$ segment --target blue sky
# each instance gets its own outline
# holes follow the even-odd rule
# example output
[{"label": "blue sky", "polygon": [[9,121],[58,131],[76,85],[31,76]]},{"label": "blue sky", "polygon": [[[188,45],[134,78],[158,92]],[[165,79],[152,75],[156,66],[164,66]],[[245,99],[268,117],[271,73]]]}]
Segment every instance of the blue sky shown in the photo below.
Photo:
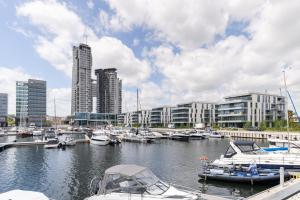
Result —
[{"label": "blue sky", "polygon": [[[14,80],[32,77],[47,80],[48,86],[48,97],[56,96],[61,105],[60,115],[64,116],[69,113],[70,104],[72,55],[72,46],[84,41],[84,34],[88,34],[88,44],[92,46],[94,69],[102,67],[118,67],[120,77],[124,80],[123,103],[123,111],[128,111],[135,107],[133,103],[135,88],[141,88],[141,100],[144,108],[149,108],[165,104],[172,105],[186,101],[194,100],[219,102],[226,95],[250,91],[261,92],[266,89],[273,93],[277,93],[282,84],[281,65],[286,64],[293,65],[292,70],[288,74],[289,86],[298,106],[299,91],[297,86],[299,82],[295,75],[299,70],[299,37],[294,34],[284,37],[288,33],[282,30],[282,23],[290,33],[299,31],[289,17],[283,15],[282,9],[289,10],[290,15],[297,19],[299,3],[295,0],[288,4],[282,2],[254,1],[246,3],[239,1],[234,2],[226,1],[222,2],[205,0],[201,1],[182,2],[178,0],[161,2],[156,0],[152,1],[144,0],[139,1],[129,0],[125,2],[118,0],[82,0],[10,1],[0,0],[0,41],[2,45],[1,52],[0,69],[7,74],[0,75],[0,91],[9,92],[10,100],[9,112],[14,113]],[[50,114],[53,109],[50,101],[48,108]],[[9,84],[13,86],[4,87]]]}]

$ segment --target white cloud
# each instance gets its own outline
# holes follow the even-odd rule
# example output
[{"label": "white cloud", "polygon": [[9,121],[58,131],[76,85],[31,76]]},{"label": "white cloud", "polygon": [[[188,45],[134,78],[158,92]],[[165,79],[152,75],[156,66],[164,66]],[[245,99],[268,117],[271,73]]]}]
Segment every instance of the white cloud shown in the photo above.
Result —
[{"label": "white cloud", "polygon": [[132,44],[134,45],[132,46],[138,46],[140,44],[140,40],[136,38],[134,39]]},{"label": "white cloud", "polygon": [[[88,44],[92,47],[93,61],[93,69],[103,67],[115,67],[120,69],[120,75],[124,80],[124,84],[137,84],[138,82],[146,80],[150,75],[150,67],[146,61],[136,58],[132,50],[116,38],[106,37],[99,38],[93,31],[82,22],[81,18],[64,3],[60,3],[54,0],[49,1],[35,1],[24,3],[17,7],[17,12],[18,16],[29,17],[31,24],[39,28],[43,32],[38,35],[35,46],[36,50],[42,58],[46,60],[57,69],[62,71],[71,77],[72,71],[72,44],[76,45],[84,39],[83,35],[86,34],[88,37]],[[53,15],[53,13],[61,13],[58,15]]]},{"label": "white cloud", "polygon": [[[40,77],[36,77],[26,73],[24,69],[19,67],[20,68],[4,67],[0,67],[0,93],[8,93],[8,114],[15,114],[16,110],[16,81],[26,81],[31,78],[36,79],[41,79]],[[53,89],[49,88],[47,94],[47,115],[53,115],[54,111],[54,97],[56,98],[57,106],[57,116],[65,116],[70,114],[70,110],[71,88],[57,88]]]},{"label": "white cloud", "polygon": [[94,3],[93,0],[87,0],[87,6],[91,9],[95,8],[94,7]]},{"label": "white cloud", "polygon": [[20,68],[2,67],[0,67],[0,92],[3,93],[8,93],[8,113],[11,114],[15,114],[16,110],[16,101],[15,103],[16,95],[16,81],[26,81],[30,78],[34,78],[33,77],[25,72],[24,69]]},{"label": "white cloud", "polygon": [[65,116],[70,115],[71,111],[71,88],[55,88],[53,89],[48,89],[47,98],[47,114],[51,116],[54,116],[55,114],[54,99],[55,99],[56,111],[56,116],[61,116],[61,117]]},{"label": "white cloud", "polygon": [[147,61],[137,59],[134,54],[132,50],[125,45],[119,40],[115,38],[109,37],[102,37],[102,38],[90,44],[93,52],[94,68],[106,68],[113,67],[118,69],[119,76],[123,79],[123,83],[126,85],[136,85],[146,80],[150,76],[151,70]]},{"label": "white cloud", "polygon": [[[38,53],[59,70],[63,71],[70,76],[72,64],[72,44],[83,40],[83,32],[87,33],[89,43],[92,47],[94,68],[107,67],[117,67],[126,86],[138,86],[141,90],[141,103],[146,106],[157,106],[166,102],[173,104],[185,101],[196,100],[203,100],[218,101],[225,95],[248,91],[271,92],[279,93],[279,89],[282,85],[282,65],[287,64],[293,67],[287,74],[289,87],[296,98],[297,105],[300,105],[298,86],[300,82],[298,75],[300,71],[300,34],[300,5],[297,0],[285,1],[275,1],[255,0],[247,2],[240,0],[187,1],[171,0],[162,1],[156,0],[129,0],[125,1],[111,0],[107,2],[115,14],[111,15],[101,9],[99,15],[102,32],[109,31],[130,31],[137,27],[147,28],[152,34],[146,38],[161,40],[161,45],[144,50],[145,59],[138,59],[130,48],[118,39],[111,37],[97,37],[95,33],[82,22],[81,18],[64,4],[53,1],[35,1],[25,3],[16,8],[18,15],[28,17],[33,25],[38,27],[41,31],[35,45]],[[249,25],[244,29],[249,34],[249,38],[242,36],[225,36],[224,32],[231,21],[242,21]],[[151,73],[150,61],[154,65],[156,72],[162,75],[163,79],[161,84],[149,80]],[[124,99],[133,104],[136,92],[124,91]],[[215,35],[221,35],[223,39],[215,43]],[[174,47],[181,48],[179,52],[174,51]],[[52,15],[53,12],[60,13],[60,16]],[[200,47],[205,44],[205,48]],[[130,107],[135,110],[134,106]]]}]

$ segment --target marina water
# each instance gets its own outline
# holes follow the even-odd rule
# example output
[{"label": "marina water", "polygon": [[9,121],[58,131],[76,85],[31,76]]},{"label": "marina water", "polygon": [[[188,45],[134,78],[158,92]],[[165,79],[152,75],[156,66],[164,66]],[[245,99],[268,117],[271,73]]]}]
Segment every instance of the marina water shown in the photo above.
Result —
[{"label": "marina water", "polygon": [[[185,142],[166,140],[157,141],[153,144],[124,143],[114,146],[97,146],[89,144],[78,144],[65,150],[57,149],[46,149],[42,146],[33,146],[10,148],[0,153],[0,193],[14,189],[20,189],[37,191],[42,192],[51,198],[58,200],[81,200],[86,197],[90,196],[89,187],[90,182],[95,175],[101,176],[107,168],[119,164],[136,164],[148,167],[163,180],[173,183],[190,187],[208,194],[212,194],[224,196],[231,196],[234,194],[237,196],[246,197],[270,187],[271,186],[255,186],[217,182],[198,182],[198,173],[201,168],[201,162],[199,158],[206,155],[210,160],[214,160],[224,153],[227,148],[229,143],[229,139],[208,139],[195,141]],[[0,138],[0,142],[14,141],[15,136],[6,136]],[[259,145],[266,146],[265,141],[256,141]],[[32,140],[32,138],[26,138],[26,140]],[[79,137],[77,134],[73,137]]]}]

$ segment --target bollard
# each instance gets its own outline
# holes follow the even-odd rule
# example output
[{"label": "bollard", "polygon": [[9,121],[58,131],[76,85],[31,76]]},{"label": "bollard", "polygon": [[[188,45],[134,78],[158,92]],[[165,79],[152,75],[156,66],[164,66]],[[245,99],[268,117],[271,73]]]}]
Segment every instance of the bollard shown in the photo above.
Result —
[{"label": "bollard", "polygon": [[280,167],[280,185],[283,186],[284,184],[284,167]]}]

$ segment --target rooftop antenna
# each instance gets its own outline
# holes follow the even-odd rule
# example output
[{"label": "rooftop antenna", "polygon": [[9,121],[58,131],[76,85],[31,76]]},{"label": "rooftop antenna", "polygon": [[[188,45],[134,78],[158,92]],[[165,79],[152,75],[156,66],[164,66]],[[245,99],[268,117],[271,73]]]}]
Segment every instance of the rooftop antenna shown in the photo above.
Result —
[{"label": "rooftop antenna", "polygon": [[85,40],[85,44],[87,45],[87,41],[88,35],[87,34],[86,27],[85,27],[83,36]]}]

